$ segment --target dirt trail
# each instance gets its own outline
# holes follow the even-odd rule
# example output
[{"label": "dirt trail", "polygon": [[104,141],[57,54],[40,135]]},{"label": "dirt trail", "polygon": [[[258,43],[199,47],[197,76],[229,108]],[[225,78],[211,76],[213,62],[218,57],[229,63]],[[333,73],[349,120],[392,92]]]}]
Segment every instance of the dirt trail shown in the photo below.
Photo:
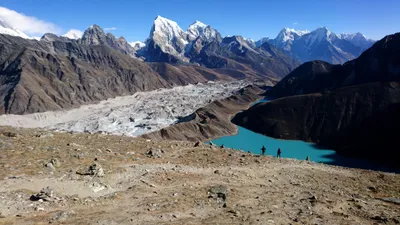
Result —
[{"label": "dirt trail", "polygon": [[[290,159],[278,159],[200,144],[197,148],[191,142],[168,141],[157,142],[120,136],[59,133],[30,129],[18,129],[2,127],[0,134],[0,224],[199,224],[398,224],[400,220],[400,205],[379,199],[386,197],[400,198],[400,175],[394,174],[338,167]],[[35,195],[48,186],[54,192],[42,200],[29,199],[32,195],[42,197],[42,195]],[[84,171],[93,164],[97,164],[96,172],[91,175],[78,175],[76,171]],[[50,161],[54,163],[54,167],[47,165]],[[104,176],[98,171],[101,166]]]}]

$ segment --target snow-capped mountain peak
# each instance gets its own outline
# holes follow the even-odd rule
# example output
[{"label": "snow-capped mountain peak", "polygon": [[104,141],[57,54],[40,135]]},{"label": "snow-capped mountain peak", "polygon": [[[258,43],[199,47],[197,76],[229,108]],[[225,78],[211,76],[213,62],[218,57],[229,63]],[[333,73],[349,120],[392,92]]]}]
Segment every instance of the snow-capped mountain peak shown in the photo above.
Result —
[{"label": "snow-capped mountain peak", "polygon": [[[146,41],[146,49],[151,51],[153,50],[157,51],[158,46],[162,52],[173,56],[182,60],[187,61],[184,56],[185,49],[188,44],[188,34],[183,30],[180,27],[176,22],[168,19],[161,16],[157,16],[154,21],[149,37]],[[156,58],[160,56],[155,56],[155,58],[150,60],[157,60]],[[148,56],[151,58],[153,56]]]},{"label": "snow-capped mountain peak", "polygon": [[79,30],[73,29],[69,30],[68,32],[61,36],[69,38],[70,39],[78,39],[82,38],[83,34],[83,32]]},{"label": "snow-capped mountain peak", "polygon": [[[151,33],[152,37],[154,35],[158,35],[167,37],[169,41],[170,40],[177,37],[181,37],[186,36],[186,34],[175,21],[170,20],[161,16],[157,16],[155,20],[154,21],[153,27]],[[188,41],[184,40],[187,38],[182,38],[183,43]]]},{"label": "snow-capped mountain peak", "polygon": [[196,20],[195,22],[191,24],[187,30],[189,42],[199,37],[205,41],[210,42],[214,41],[216,40],[220,42],[222,39],[222,37],[220,33],[216,30],[210,26],[205,24],[201,22]]},{"label": "snow-capped mountain peak", "polygon": [[299,30],[295,30],[290,28],[285,28],[281,30],[276,39],[277,40],[284,43],[288,41],[293,41],[299,37],[300,37],[306,34],[311,33],[307,30],[303,31]]},{"label": "snow-capped mountain peak", "polygon": [[313,31],[308,34],[306,38],[308,40],[308,44],[311,44],[309,45],[325,40],[329,42],[335,41],[337,39],[341,39],[337,35],[329,30],[325,27],[320,27]]},{"label": "snow-capped mountain peak", "polygon": [[1,18],[0,19],[0,33],[5,34],[11,35],[14,36],[18,36],[23,38],[30,39],[30,37],[21,31],[11,26],[5,21]]},{"label": "snow-capped mountain peak", "polygon": [[342,33],[340,36],[342,39],[349,40],[356,38],[361,39],[359,38],[367,39],[365,35],[364,35],[359,32],[350,34],[346,33]]},{"label": "snow-capped mountain peak", "polygon": [[364,35],[359,32],[356,33],[350,34],[348,34],[344,33],[340,35],[340,38],[348,41],[355,45],[364,48],[362,49],[366,49],[372,46],[375,42],[374,40],[370,39],[369,39]]},{"label": "snow-capped mountain peak", "polygon": [[191,37],[191,39],[194,39],[201,35],[205,29],[206,29],[207,25],[201,22],[196,20],[195,22],[191,24],[187,30],[188,33]]},{"label": "snow-capped mountain peak", "polygon": [[191,27],[195,28],[199,27],[206,28],[204,27],[208,26],[200,21],[197,20],[189,26],[189,30]]},{"label": "snow-capped mountain peak", "polygon": [[129,46],[130,45],[135,49],[133,50],[137,51],[145,47],[146,45],[146,44],[140,41],[136,41],[134,42],[129,42]]}]

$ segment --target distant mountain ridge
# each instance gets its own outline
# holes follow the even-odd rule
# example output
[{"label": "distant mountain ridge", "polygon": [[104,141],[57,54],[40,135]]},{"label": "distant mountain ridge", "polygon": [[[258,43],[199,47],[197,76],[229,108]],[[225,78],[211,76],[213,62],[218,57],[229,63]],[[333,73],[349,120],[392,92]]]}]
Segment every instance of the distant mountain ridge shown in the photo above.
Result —
[{"label": "distant mountain ridge", "polygon": [[267,41],[286,52],[286,53],[303,62],[315,60],[322,60],[334,64],[340,64],[356,58],[364,51],[373,45],[375,41],[368,39],[360,33],[338,35],[332,32],[325,27],[320,27],[313,31],[297,31],[293,29],[286,28],[281,30],[281,31],[275,39],[270,39]]},{"label": "distant mountain ridge", "polygon": [[[288,56],[280,50],[272,46],[268,46],[263,49],[262,46],[256,47],[255,42],[240,36],[235,36],[222,38],[222,35],[214,28],[199,21],[196,21],[190,25],[186,31],[179,27],[177,23],[161,16],[157,16],[151,29],[149,38],[145,42],[144,47],[138,51],[138,55],[148,62],[188,63],[204,66],[208,68],[223,68],[241,71],[253,74],[260,77],[273,77],[279,79],[299,65],[297,61]],[[273,51],[268,54],[266,49]],[[267,42],[263,45],[269,45]]]},{"label": "distant mountain ridge", "polygon": [[[320,27],[313,31],[305,30],[304,31],[287,28],[282,29],[277,36],[273,39],[266,37],[256,41],[248,38],[244,38],[248,46],[254,49],[259,48],[267,42],[273,45],[300,62],[305,62],[315,60],[322,60],[334,64],[341,64],[347,61],[354,59],[371,46],[375,41],[367,38],[359,32],[351,34],[342,34],[338,35],[330,31],[324,27]],[[223,36],[215,29],[199,21],[195,21],[185,30],[179,27],[178,23],[158,15],[155,19],[148,38],[143,42],[130,42],[129,46],[122,46],[126,43],[115,43],[117,48],[122,49],[131,56],[150,62],[181,62],[192,63],[194,56],[198,55],[202,47],[213,41],[222,42]],[[0,33],[1,33],[33,39],[20,31],[9,26],[0,17]],[[61,36],[76,40],[83,38],[84,32],[73,29]],[[119,42],[117,41],[109,40],[108,42]]]}]

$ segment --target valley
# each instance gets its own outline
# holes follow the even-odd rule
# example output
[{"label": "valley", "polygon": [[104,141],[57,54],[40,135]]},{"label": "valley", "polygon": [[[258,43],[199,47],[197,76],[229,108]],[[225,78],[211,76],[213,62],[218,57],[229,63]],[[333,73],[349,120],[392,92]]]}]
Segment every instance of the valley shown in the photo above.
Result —
[{"label": "valley", "polygon": [[232,82],[211,82],[204,84],[191,85],[175,87],[170,89],[160,89],[148,92],[139,92],[130,96],[117,97],[99,102],[100,103],[85,105],[74,109],[31,114],[25,115],[0,115],[0,126],[11,126],[29,128],[44,128],[59,131],[99,133],[132,136],[139,136],[143,134],[153,132],[169,126],[177,122],[179,119],[189,115],[199,108],[203,107],[216,100],[221,100],[232,95],[242,88],[248,85],[249,81],[236,81]]},{"label": "valley", "polygon": [[[400,152],[397,146],[400,124],[400,37],[385,18],[396,14],[375,16],[381,7],[398,8],[379,2],[361,23],[362,13],[352,13],[370,3],[356,4],[347,1],[345,10],[342,4],[320,2],[311,4],[304,2],[248,2],[242,4],[220,1],[208,3],[161,1],[153,4],[127,1],[122,4],[113,4],[99,0],[92,6],[86,1],[64,5],[64,0],[40,5],[40,11],[28,1],[16,7],[20,12],[0,6],[0,225],[19,224],[330,224],[400,224]],[[174,16],[175,21],[158,14]],[[192,18],[200,18],[213,26]],[[10,6],[15,1],[4,0]],[[72,9],[67,16],[60,16]],[[54,23],[42,19],[54,19]]]}]

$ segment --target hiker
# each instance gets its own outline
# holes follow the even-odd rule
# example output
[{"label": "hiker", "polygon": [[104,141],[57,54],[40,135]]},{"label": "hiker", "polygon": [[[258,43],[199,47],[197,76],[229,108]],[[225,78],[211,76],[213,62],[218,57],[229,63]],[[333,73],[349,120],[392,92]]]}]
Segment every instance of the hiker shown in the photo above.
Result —
[{"label": "hiker", "polygon": [[281,150],[282,149],[278,148],[277,153],[277,158],[281,158]]},{"label": "hiker", "polygon": [[265,155],[266,149],[264,145],[263,145],[261,149],[262,153],[262,155]]},{"label": "hiker", "polygon": [[223,143],[220,147],[220,148],[224,148],[224,144]]},{"label": "hiker", "polygon": [[310,162],[308,161],[310,161],[310,157],[308,155],[306,158],[306,161]]}]

